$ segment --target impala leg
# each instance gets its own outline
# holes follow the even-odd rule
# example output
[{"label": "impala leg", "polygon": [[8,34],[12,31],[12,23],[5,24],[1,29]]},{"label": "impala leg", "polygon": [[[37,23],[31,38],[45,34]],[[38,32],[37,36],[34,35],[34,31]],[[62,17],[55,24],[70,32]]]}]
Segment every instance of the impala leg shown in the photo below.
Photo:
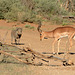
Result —
[{"label": "impala leg", "polygon": [[73,44],[72,41],[72,39],[70,39],[69,42],[70,43],[69,50],[70,50]]},{"label": "impala leg", "polygon": [[59,38],[58,43],[58,50],[57,55],[59,52],[59,47],[61,38],[60,40]]},{"label": "impala leg", "polygon": [[73,44],[72,42],[72,38],[70,38],[69,41],[70,45],[69,50],[70,50]]},{"label": "impala leg", "polygon": [[55,39],[52,45],[53,54],[55,54],[54,46],[57,40],[58,39]]},{"label": "impala leg", "polygon": [[75,34],[74,32],[71,36],[70,34],[69,41],[70,45],[69,50],[70,50],[73,44],[72,42],[72,38],[73,38]]}]

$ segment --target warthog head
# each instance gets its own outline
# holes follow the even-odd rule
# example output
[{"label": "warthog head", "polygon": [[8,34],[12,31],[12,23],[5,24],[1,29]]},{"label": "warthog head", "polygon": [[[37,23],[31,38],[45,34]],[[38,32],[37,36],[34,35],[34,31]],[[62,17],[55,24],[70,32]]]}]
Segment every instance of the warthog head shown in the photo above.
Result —
[{"label": "warthog head", "polygon": [[16,28],[16,32],[17,38],[20,38],[22,34],[22,28]]},{"label": "warthog head", "polygon": [[16,32],[18,35],[22,35],[22,28],[16,28]]}]

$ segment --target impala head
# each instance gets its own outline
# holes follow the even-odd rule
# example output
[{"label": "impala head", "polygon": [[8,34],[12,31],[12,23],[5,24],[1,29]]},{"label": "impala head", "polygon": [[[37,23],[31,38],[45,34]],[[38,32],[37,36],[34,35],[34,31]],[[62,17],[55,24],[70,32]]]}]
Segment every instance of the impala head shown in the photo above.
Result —
[{"label": "impala head", "polygon": [[41,41],[46,38],[45,32],[42,31],[40,34],[40,41]]},{"label": "impala head", "polygon": [[40,41],[42,41],[45,37],[46,36],[45,32],[40,29],[42,24],[41,25],[41,21],[38,21],[39,25],[38,25],[37,29],[40,34]]}]

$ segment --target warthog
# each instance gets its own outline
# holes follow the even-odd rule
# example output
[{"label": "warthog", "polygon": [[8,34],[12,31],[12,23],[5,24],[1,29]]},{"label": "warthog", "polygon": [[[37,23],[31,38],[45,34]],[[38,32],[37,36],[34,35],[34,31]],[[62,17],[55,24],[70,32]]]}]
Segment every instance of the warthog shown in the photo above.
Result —
[{"label": "warthog", "polygon": [[22,28],[17,28],[11,31],[11,45],[13,41],[14,38],[15,44],[19,44],[21,36],[22,36]]}]

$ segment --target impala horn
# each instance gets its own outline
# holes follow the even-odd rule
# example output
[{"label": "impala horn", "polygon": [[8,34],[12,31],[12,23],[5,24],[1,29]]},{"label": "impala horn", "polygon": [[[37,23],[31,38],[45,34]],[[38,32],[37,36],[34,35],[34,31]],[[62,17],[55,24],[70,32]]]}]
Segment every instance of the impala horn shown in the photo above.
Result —
[{"label": "impala horn", "polygon": [[42,30],[40,29],[42,25],[40,20],[39,19],[38,24],[39,24],[37,28],[38,32],[40,32],[41,34]]}]

